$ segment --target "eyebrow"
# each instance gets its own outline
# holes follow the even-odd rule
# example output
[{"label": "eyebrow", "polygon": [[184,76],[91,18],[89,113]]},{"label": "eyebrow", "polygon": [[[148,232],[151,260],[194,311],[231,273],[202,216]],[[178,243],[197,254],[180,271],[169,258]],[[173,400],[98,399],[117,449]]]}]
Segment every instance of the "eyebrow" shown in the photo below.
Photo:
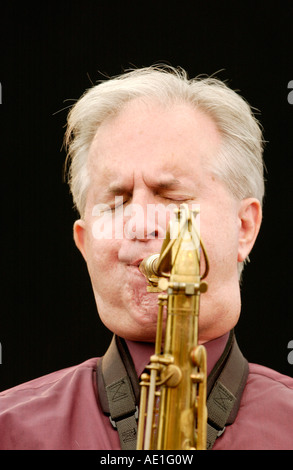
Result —
[{"label": "eyebrow", "polygon": [[170,178],[168,179],[159,181],[155,184],[151,186],[158,188],[159,189],[171,189],[177,187],[181,185],[181,183],[178,179],[174,178]]},{"label": "eyebrow", "polygon": [[113,195],[119,195],[130,192],[129,187],[130,186],[120,184],[118,183],[110,183],[109,187],[107,189],[107,193]]},{"label": "eyebrow", "polygon": [[[162,179],[150,184],[145,183],[153,189],[158,189],[162,190],[167,189],[174,189],[183,184],[178,179],[174,178],[169,178],[167,179]],[[119,195],[127,193],[131,193],[132,189],[129,185],[125,185],[121,184],[118,182],[112,182],[107,189],[107,193],[113,195]]]}]

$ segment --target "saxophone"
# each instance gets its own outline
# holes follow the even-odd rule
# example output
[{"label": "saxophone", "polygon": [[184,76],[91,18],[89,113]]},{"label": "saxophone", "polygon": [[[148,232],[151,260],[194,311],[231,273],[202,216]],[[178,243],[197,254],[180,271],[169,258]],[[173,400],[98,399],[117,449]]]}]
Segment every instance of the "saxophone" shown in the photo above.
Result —
[{"label": "saxophone", "polygon": [[[207,381],[206,351],[203,345],[198,345],[198,323],[200,294],[207,290],[207,284],[203,279],[207,276],[209,268],[207,254],[196,229],[195,222],[198,211],[191,211],[185,203],[175,213],[175,219],[170,223],[159,255],[152,255],[144,259],[140,265],[140,270],[148,280],[148,292],[159,292],[157,329],[154,355],[150,356],[150,362],[142,376],[140,384],[141,391],[137,446],[137,450],[206,450],[207,430],[206,385]],[[205,263],[205,272],[200,275],[200,260],[201,252]],[[164,338],[163,333],[164,315],[166,311],[166,325]]]}]

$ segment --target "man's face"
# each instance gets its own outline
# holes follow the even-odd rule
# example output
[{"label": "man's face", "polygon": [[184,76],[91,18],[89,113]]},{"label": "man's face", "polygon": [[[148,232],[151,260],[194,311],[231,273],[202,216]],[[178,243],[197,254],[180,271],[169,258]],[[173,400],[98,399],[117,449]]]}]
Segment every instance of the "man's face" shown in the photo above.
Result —
[{"label": "man's face", "polygon": [[[210,271],[207,280],[209,287],[207,292],[201,296],[200,325],[200,341],[205,342],[227,332],[237,322],[240,310],[240,302],[237,263],[249,253],[243,253],[243,225],[241,217],[243,210],[242,203],[233,199],[223,183],[216,179],[211,172],[211,164],[220,147],[221,139],[215,124],[208,116],[186,105],[177,105],[167,109],[155,104],[146,105],[139,100],[133,100],[115,117],[111,117],[100,126],[90,148],[88,166],[90,177],[90,184],[87,195],[84,218],[74,224],[75,240],[87,263],[99,314],[103,322],[110,330],[127,339],[143,341],[153,341],[155,337],[157,310],[157,294],[147,292],[145,279],[138,269],[139,262],[148,255],[160,252],[169,213],[162,211],[163,207],[185,203],[200,205],[200,232],[210,260]],[[151,214],[157,206],[161,215],[155,219]],[[131,217],[133,207],[137,208],[135,218]]]}]

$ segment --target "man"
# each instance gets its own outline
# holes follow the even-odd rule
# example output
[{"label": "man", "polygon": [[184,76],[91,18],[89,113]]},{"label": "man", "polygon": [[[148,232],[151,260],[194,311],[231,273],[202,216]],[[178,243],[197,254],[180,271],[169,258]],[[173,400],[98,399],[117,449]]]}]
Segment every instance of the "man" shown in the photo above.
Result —
[{"label": "man", "polygon": [[[147,292],[145,278],[139,270],[140,261],[151,254],[160,252],[170,214],[169,208],[183,204],[200,206],[200,233],[209,257],[208,291],[202,295],[199,319],[199,342],[206,346],[209,378],[208,393],[209,414],[208,449],[292,449],[293,380],[261,366],[250,364],[247,371],[245,361],[239,352],[239,366],[228,370],[229,384],[221,381],[235,343],[233,329],[239,318],[241,307],[239,281],[244,263],[253,247],[261,225],[263,192],[262,132],[247,103],[220,81],[213,79],[188,80],[185,71],[153,67],[130,72],[100,84],[87,91],[70,112],[66,137],[70,167],[70,186],[80,217],[74,224],[74,239],[87,264],[99,315],[104,323],[118,338],[114,360],[107,352],[103,360],[91,359],[78,366],[54,373],[0,394],[1,447],[8,449],[109,449],[134,448],[136,437],[137,386],[135,373],[140,376],[153,353],[157,319],[157,294]],[[126,408],[127,395],[132,397],[134,403],[130,412],[119,411]],[[111,396],[113,389],[119,398],[119,408]],[[157,217],[151,216],[151,208],[157,209]],[[123,372],[116,366],[121,357]],[[120,392],[125,385],[125,401]],[[231,403],[226,416],[226,402]]]}]

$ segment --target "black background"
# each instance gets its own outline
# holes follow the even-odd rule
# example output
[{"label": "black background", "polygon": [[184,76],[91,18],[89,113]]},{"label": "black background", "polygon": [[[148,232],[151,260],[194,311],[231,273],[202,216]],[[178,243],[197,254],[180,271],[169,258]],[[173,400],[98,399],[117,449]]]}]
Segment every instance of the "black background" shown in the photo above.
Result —
[{"label": "black background", "polygon": [[291,1],[266,2],[186,1],[66,1],[54,2],[10,2],[0,7],[1,45],[0,80],[2,87],[2,103],[0,107],[1,131],[1,297],[0,340],[2,348],[2,363],[0,367],[0,390],[104,353],[111,336],[99,321],[85,264],[73,243],[72,226],[76,217],[67,186],[63,180],[64,151],[62,145],[67,108],[89,87],[104,75],[114,75],[133,65],[138,67],[164,62],[185,67],[191,76],[214,73],[237,90],[255,107],[261,111],[260,119],[265,129],[267,182],[263,227],[244,274],[242,315],[237,330],[238,340],[243,351],[251,362],[258,362],[293,376],[293,366],[288,361],[288,342],[293,339],[293,323],[291,311],[292,276],[291,257],[293,106],[288,103],[288,82],[293,79],[292,50],[293,5]]}]

